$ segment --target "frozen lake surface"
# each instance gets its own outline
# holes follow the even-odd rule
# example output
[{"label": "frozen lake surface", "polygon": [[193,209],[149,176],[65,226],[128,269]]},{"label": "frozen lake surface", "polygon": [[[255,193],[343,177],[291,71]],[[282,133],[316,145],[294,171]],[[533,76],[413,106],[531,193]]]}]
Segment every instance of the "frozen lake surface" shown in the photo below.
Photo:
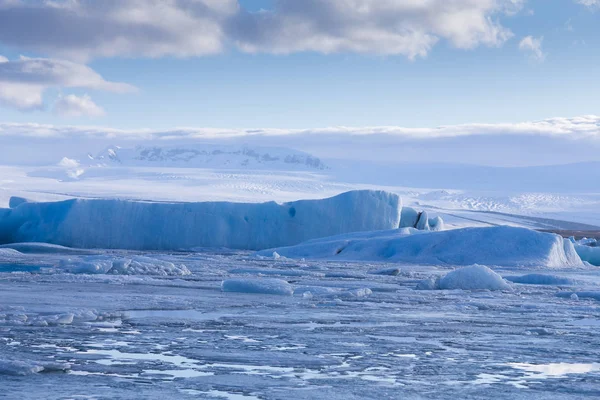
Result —
[{"label": "frozen lake surface", "polygon": [[[65,399],[177,398],[236,399],[379,399],[414,398],[576,399],[600,397],[600,307],[600,275],[593,268],[540,270],[494,269],[512,281],[554,283],[549,285],[513,284],[510,291],[414,290],[420,280],[449,272],[449,268],[398,264],[307,261],[259,258],[249,253],[145,253],[149,257],[188,267],[178,276],[71,274],[61,266],[77,255],[57,253],[38,254],[0,267],[0,397],[19,399],[26,387],[30,398]],[[284,281],[294,290],[293,296],[222,291],[223,280],[264,280],[271,285]],[[552,275],[552,279],[514,278],[532,273]],[[117,257],[138,257],[140,253],[104,252]]]}]

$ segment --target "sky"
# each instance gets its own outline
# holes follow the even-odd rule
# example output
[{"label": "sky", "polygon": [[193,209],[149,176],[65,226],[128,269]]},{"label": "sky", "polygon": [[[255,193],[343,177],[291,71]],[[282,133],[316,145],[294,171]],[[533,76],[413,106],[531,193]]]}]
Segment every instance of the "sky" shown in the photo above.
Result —
[{"label": "sky", "polygon": [[0,0],[0,120],[6,132],[8,124],[42,124],[56,126],[95,126],[125,130],[140,129],[164,130],[179,127],[243,129],[260,128],[307,129],[341,126],[352,127],[394,126],[412,128],[467,124],[507,124],[600,114],[600,0],[122,0]]}]

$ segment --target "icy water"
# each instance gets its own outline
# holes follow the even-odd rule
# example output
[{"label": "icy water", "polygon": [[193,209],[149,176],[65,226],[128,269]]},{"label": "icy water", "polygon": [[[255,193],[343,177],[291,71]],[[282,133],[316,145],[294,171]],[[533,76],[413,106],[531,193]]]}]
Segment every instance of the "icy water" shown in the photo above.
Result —
[{"label": "icy water", "polygon": [[[50,254],[30,257],[26,262],[0,266],[0,398],[15,399],[323,399],[576,399],[600,397],[600,309],[593,293],[599,293],[599,274],[594,270],[555,270],[551,273],[575,282],[570,286],[513,285],[513,292],[415,291],[417,281],[448,269],[399,265],[310,262],[259,259],[247,254],[151,254],[187,267],[192,274],[177,276],[76,275],[59,268],[72,255]],[[277,278],[287,280],[295,289],[295,296],[285,296],[221,292],[221,281],[230,278]],[[393,267],[401,268],[400,275],[375,275],[370,272]],[[498,271],[503,275],[523,275],[533,271]]]}]

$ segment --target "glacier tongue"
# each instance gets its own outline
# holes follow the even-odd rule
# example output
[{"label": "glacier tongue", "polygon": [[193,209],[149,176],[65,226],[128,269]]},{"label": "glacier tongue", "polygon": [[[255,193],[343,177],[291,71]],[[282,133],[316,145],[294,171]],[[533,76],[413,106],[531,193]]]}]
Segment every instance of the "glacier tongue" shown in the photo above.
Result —
[{"label": "glacier tongue", "polygon": [[393,229],[400,225],[401,200],[397,195],[381,191],[365,191],[348,192],[324,200],[305,200],[279,204],[272,202],[258,204],[221,202],[179,203],[166,203],[131,201],[107,199],[76,199],[58,202],[40,203],[23,203],[12,209],[0,209],[0,244],[22,242],[42,242],[78,248],[93,248],[151,250],[172,250],[205,247],[255,250],[292,245],[311,239],[353,232]]}]

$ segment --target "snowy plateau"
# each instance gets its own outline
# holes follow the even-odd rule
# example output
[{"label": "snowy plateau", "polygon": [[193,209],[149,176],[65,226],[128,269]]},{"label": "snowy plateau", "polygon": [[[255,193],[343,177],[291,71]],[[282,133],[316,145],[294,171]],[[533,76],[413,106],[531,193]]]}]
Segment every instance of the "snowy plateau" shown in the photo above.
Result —
[{"label": "snowy plateau", "polygon": [[62,147],[31,158],[1,162],[0,173],[0,398],[19,399],[452,399],[592,399],[600,397],[600,191],[598,162],[550,166],[491,167],[465,164],[346,160],[283,147],[221,143],[157,143],[149,144],[102,144],[101,148]]}]

